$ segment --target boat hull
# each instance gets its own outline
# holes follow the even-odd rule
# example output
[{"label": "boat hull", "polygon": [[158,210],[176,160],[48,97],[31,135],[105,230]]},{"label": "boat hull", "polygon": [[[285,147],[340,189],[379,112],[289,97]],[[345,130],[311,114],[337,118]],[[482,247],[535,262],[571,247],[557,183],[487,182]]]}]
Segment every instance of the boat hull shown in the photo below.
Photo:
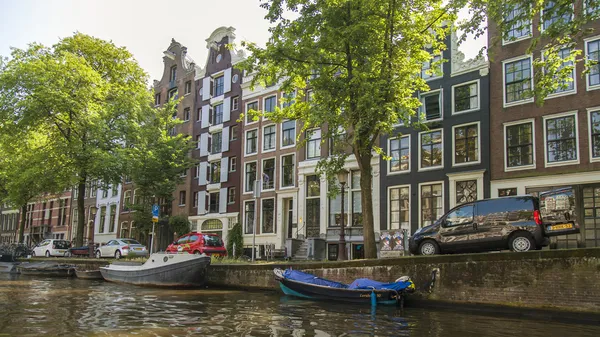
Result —
[{"label": "boat hull", "polygon": [[100,270],[91,270],[87,271],[77,270],[75,271],[77,278],[84,279],[88,279],[92,280],[96,279],[102,280],[103,278],[102,274],[101,274]]},{"label": "boat hull", "polygon": [[[163,254],[161,255],[153,254],[145,264],[141,266],[125,266],[121,265],[104,267],[100,268],[101,275],[106,280],[112,282],[130,284],[142,286],[165,287],[196,287],[204,285],[205,279],[206,268],[210,263],[210,257],[204,256],[195,256],[188,254],[191,258],[185,259],[181,261],[171,261],[173,256],[169,259],[169,254]],[[166,259],[163,264],[159,261]]]},{"label": "boat hull", "polygon": [[17,266],[20,264],[17,262],[0,262],[0,273],[9,273],[13,274],[18,273]]},{"label": "boat hull", "polygon": [[54,277],[71,277],[75,275],[75,266],[42,262],[43,263],[25,263],[17,266],[18,271],[23,275],[37,276]]},{"label": "boat hull", "polygon": [[279,279],[280,287],[285,294],[296,297],[317,300],[330,300],[368,304],[372,303],[372,292],[375,293],[377,304],[393,304],[400,303],[403,299],[404,293],[391,290],[346,289],[322,286],[305,283],[287,279]]}]

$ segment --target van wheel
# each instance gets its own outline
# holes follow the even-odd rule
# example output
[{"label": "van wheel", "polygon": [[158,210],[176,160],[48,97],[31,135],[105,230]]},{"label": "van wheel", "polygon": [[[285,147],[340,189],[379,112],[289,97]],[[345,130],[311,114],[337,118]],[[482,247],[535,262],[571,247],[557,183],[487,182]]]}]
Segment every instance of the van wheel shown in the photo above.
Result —
[{"label": "van wheel", "polygon": [[45,255],[47,258],[51,257],[50,252],[48,251],[46,251]]},{"label": "van wheel", "polygon": [[419,247],[418,251],[420,255],[436,255],[440,253],[440,251],[439,247],[435,241],[431,240],[424,240],[419,246]]},{"label": "van wheel", "polygon": [[536,249],[535,243],[530,236],[524,233],[518,233],[513,235],[509,241],[509,247],[511,251],[518,252],[525,252]]}]

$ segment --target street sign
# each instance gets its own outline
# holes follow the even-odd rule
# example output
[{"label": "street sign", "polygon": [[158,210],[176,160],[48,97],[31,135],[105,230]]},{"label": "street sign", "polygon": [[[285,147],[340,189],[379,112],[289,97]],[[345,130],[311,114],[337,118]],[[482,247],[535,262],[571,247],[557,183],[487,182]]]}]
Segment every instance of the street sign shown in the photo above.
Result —
[{"label": "street sign", "polygon": [[157,223],[158,221],[158,217],[154,216],[152,218],[152,222]]},{"label": "street sign", "polygon": [[159,206],[158,204],[154,204],[152,207],[152,213],[153,217],[158,217],[159,215]]}]

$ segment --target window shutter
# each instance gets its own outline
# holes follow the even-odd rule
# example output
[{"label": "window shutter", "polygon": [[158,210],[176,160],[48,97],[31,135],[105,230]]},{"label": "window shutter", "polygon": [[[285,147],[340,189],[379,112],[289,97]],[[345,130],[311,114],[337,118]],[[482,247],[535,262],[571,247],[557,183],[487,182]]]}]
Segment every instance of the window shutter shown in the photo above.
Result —
[{"label": "window shutter", "polygon": [[226,182],[227,182],[228,176],[228,157],[225,157],[221,159],[221,164],[220,181],[221,183]]},{"label": "window shutter", "polygon": [[204,162],[201,162],[199,166],[199,186],[203,186],[207,184],[207,176],[208,164],[205,160]]},{"label": "window shutter", "polygon": [[206,77],[203,79],[202,96],[202,100],[208,100],[210,97],[210,93],[211,79],[210,77]]},{"label": "window shutter", "polygon": [[224,73],[224,93],[231,91],[231,78],[232,68],[227,68]]},{"label": "window shutter", "polygon": [[202,215],[206,213],[206,191],[199,191],[198,194],[198,215]]},{"label": "window shutter", "polygon": [[222,188],[220,189],[219,202],[219,213],[227,213],[227,194],[228,188]]},{"label": "window shutter", "polygon": [[208,154],[208,133],[202,133],[200,137],[200,156],[207,156]]},{"label": "window shutter", "polygon": [[209,105],[204,105],[203,107],[202,105],[202,110],[201,127],[204,128],[208,127],[209,125],[209,117],[210,111],[209,113],[210,107]]},{"label": "window shutter", "polygon": [[227,122],[230,120],[231,102],[231,97],[228,97],[224,99],[223,104],[223,122]]},{"label": "window shutter", "polygon": [[222,148],[221,152],[224,152],[229,151],[229,131],[230,127],[224,127],[222,131]]}]

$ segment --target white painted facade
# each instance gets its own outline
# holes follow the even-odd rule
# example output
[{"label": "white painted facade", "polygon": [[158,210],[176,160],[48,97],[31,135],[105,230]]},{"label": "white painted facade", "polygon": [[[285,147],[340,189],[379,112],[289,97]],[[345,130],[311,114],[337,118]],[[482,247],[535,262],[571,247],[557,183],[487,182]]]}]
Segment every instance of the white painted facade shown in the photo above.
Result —
[{"label": "white painted facade", "polygon": [[519,178],[511,179],[495,180],[491,181],[491,197],[494,198],[499,196],[498,190],[502,189],[515,188],[517,189],[517,195],[525,195],[527,188],[545,187],[548,186],[579,185],[596,183],[600,183],[600,174],[596,171],[590,171],[592,172],[572,173],[553,175],[549,175],[534,177]]},{"label": "white painted facade", "polygon": [[[121,192],[121,184],[116,185],[110,185],[106,191],[99,187],[96,194],[96,204],[97,210],[94,222],[94,243],[104,243],[117,238],[117,232],[119,220]],[[111,217],[114,216],[114,217],[111,224]],[[110,212],[114,210],[114,215]],[[101,224],[101,219],[103,219],[103,224]],[[103,218],[103,209],[105,213]]]}]

